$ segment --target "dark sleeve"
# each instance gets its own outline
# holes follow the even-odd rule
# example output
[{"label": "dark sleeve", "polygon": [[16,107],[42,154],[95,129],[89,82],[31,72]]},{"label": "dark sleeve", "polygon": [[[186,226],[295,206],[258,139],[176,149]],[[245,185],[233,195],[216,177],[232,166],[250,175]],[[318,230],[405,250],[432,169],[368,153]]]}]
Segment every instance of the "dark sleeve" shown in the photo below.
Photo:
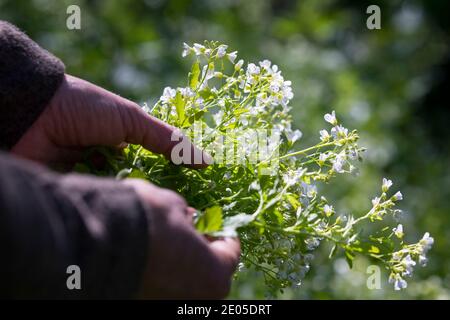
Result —
[{"label": "dark sleeve", "polygon": [[[148,211],[139,200],[137,194],[130,188],[115,180],[78,175],[57,175],[33,163],[0,153],[0,298],[22,298],[43,299],[52,298],[65,299],[78,298],[87,299],[98,298],[102,299],[131,298],[136,296],[146,264],[149,224]],[[69,290],[66,284],[70,274],[65,273],[70,265],[77,265],[81,271],[81,290]]]},{"label": "dark sleeve", "polygon": [[61,61],[39,46],[17,28],[9,23],[0,20],[0,149],[10,149],[39,116],[50,100],[64,78],[64,66]]}]

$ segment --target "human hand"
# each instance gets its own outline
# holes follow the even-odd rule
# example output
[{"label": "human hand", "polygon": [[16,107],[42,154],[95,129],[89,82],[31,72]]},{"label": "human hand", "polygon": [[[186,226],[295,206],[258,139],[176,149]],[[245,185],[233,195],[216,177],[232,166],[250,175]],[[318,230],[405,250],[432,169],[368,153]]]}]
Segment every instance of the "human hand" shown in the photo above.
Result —
[{"label": "human hand", "polygon": [[157,187],[142,180],[128,179],[123,182],[134,188],[151,214],[150,219],[150,234],[147,264],[144,274],[140,295],[144,298],[178,298],[201,299],[224,299],[230,290],[231,278],[239,261],[240,247],[238,239],[228,238],[215,240],[213,239],[207,240],[197,232],[192,225],[192,208],[188,207],[184,199],[174,192]]},{"label": "human hand", "polygon": [[[81,79],[65,74],[65,78],[45,110],[11,150],[15,154],[25,158],[47,164],[60,163],[74,163],[81,159],[82,152],[86,147],[99,146],[123,147],[128,143],[138,144],[151,151],[163,154],[169,159],[173,148],[179,141],[171,141],[171,136],[177,129],[145,113],[137,104]],[[189,166],[194,167],[204,167],[212,162],[210,156],[204,153],[200,164],[194,164],[194,152],[202,152],[191,145],[192,160]]]}]

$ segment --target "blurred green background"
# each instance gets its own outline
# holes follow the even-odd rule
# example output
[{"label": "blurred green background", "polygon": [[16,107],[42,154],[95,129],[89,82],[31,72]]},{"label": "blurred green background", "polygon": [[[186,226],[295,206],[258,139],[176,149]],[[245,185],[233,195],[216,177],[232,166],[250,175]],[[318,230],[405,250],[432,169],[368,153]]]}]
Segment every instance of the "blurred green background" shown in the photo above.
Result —
[{"label": "blurred green background", "polygon": [[[405,196],[401,206],[405,213],[402,220],[409,241],[416,241],[428,230],[436,240],[430,256],[428,268],[418,268],[406,291],[396,292],[387,283],[387,274],[383,273],[382,290],[368,290],[366,268],[370,261],[359,260],[350,271],[343,259],[328,261],[326,246],[317,252],[312,268],[300,289],[286,291],[282,298],[323,299],[409,299],[450,299],[450,106],[449,1],[425,0],[418,1],[284,0],[219,0],[177,1],[155,0],[64,1],[50,0],[0,0],[0,18],[16,24],[40,44],[61,58],[66,64],[67,72],[79,76],[140,103],[156,101],[165,86],[183,86],[190,62],[181,60],[182,43],[200,42],[206,39],[223,41],[247,61],[257,61],[267,58],[279,65],[286,78],[292,80],[295,97],[292,103],[295,125],[305,133],[300,144],[307,144],[318,140],[318,132],[324,125],[322,115],[334,109],[347,127],[359,129],[363,144],[368,149],[359,176],[341,179],[328,186],[326,191],[335,202],[339,212],[363,212],[370,207],[370,200],[378,192],[382,177],[390,177]],[[264,298],[263,282],[257,274],[249,273],[235,282],[231,298]],[[71,3],[81,7],[81,31],[66,29],[66,8]],[[367,30],[366,25],[366,9],[372,3],[381,7],[381,30]]]}]

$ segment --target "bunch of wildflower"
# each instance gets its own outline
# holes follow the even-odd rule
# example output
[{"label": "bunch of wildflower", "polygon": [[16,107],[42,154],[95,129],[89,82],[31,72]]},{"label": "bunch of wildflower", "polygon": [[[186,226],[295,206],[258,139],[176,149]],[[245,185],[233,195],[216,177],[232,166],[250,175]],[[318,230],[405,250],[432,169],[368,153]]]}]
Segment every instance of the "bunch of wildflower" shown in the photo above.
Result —
[{"label": "bunch of wildflower", "polygon": [[364,215],[341,215],[320,191],[320,184],[327,183],[339,175],[353,172],[363,150],[358,144],[358,133],[354,130],[349,130],[340,123],[334,111],[323,117],[332,127],[320,131],[319,142],[312,146],[296,148],[303,133],[292,128],[289,102],[293,97],[290,81],[284,79],[278,67],[267,60],[255,64],[237,60],[237,51],[229,52],[226,45],[215,42],[190,45],[184,44],[183,57],[195,57],[186,87],[166,87],[160,100],[148,111],[154,116],[181,129],[195,144],[209,152],[214,157],[214,163],[204,170],[195,170],[175,165],[163,157],[133,145],[129,146],[122,157],[114,159],[113,167],[120,177],[128,176],[146,179],[160,186],[170,188],[182,194],[191,206],[197,208],[196,227],[200,232],[214,236],[239,235],[242,247],[242,268],[254,268],[262,273],[272,294],[287,287],[298,287],[308,271],[315,252],[323,241],[332,243],[330,257],[340,252],[344,254],[351,266],[356,253],[374,259],[390,271],[390,281],[394,283],[396,289],[406,287],[405,276],[410,276],[415,263],[425,264],[426,254],[433,242],[427,233],[416,245],[403,243],[403,228],[400,224],[395,230],[388,226],[386,216],[396,216],[400,211],[394,207],[403,195],[399,192],[388,196],[392,181],[383,178],[381,194],[372,201],[372,208]]}]

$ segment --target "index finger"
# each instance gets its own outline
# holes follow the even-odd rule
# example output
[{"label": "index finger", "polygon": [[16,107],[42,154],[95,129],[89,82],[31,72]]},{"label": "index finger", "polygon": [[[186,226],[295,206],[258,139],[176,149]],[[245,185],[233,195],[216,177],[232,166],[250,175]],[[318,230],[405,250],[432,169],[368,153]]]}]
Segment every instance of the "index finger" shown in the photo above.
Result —
[{"label": "index finger", "polygon": [[177,164],[182,164],[194,168],[202,168],[212,164],[213,160],[211,156],[194,146],[185,135],[182,134],[180,130],[148,114],[135,104],[131,102],[127,106],[127,117],[130,124],[125,127],[126,133],[126,142],[142,145],[144,148],[156,153],[162,154],[168,159]]}]

